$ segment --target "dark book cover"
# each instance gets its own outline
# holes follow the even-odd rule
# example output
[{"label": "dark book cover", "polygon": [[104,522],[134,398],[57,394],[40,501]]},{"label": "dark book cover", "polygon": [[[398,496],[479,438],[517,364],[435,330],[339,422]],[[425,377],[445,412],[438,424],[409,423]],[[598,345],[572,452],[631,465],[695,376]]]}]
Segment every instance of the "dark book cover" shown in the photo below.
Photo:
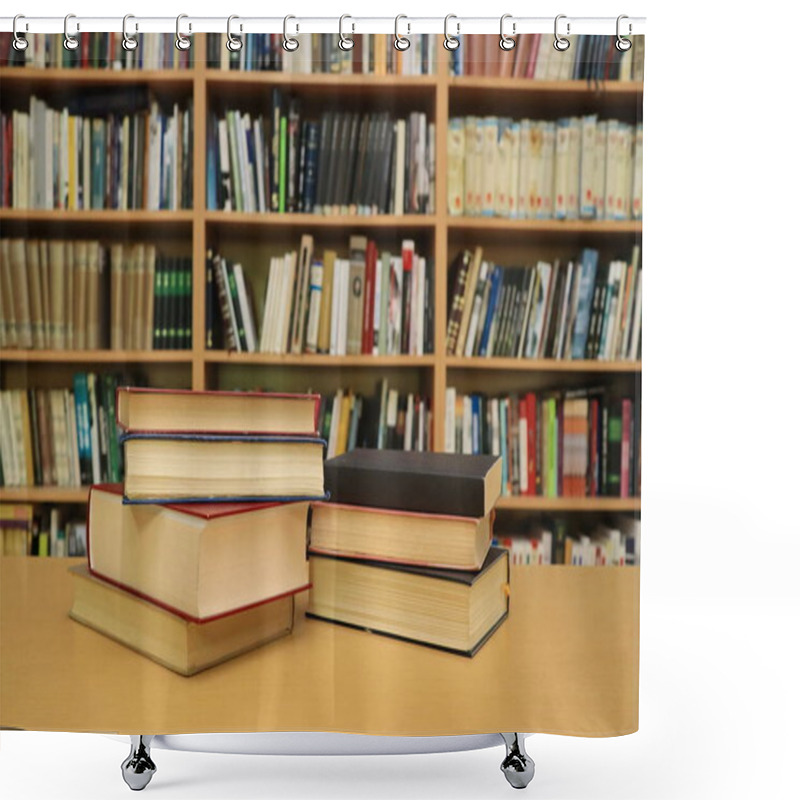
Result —
[{"label": "dark book cover", "polygon": [[340,113],[333,113],[330,125],[331,131],[327,148],[323,153],[325,159],[320,161],[320,169],[325,173],[325,192],[319,199],[323,212],[327,209],[328,213],[333,203],[337,188],[335,183],[337,159],[340,147],[341,131],[344,120],[344,115]]},{"label": "dark book cover", "polygon": [[281,122],[283,102],[281,90],[273,87],[272,94],[271,143],[270,150],[270,211],[279,212],[280,194],[280,156]]},{"label": "dark book cover", "polygon": [[367,147],[370,133],[373,123],[373,115],[364,115],[361,121],[359,132],[356,159],[355,175],[353,180],[352,193],[349,199],[349,205],[357,207],[363,204],[363,199],[366,170]]},{"label": "dark book cover", "polygon": [[[490,511],[499,495],[499,459],[495,456],[452,454],[408,451],[357,449],[325,462],[325,484],[333,502],[424,512],[476,517],[481,517]],[[487,502],[486,496],[487,483],[491,491]]]},{"label": "dark book cover", "polygon": [[450,287],[448,295],[450,299],[450,312],[448,318],[446,336],[446,355],[454,355],[458,335],[458,331],[463,313],[463,301],[467,275],[472,254],[465,250],[457,255],[450,267]]},{"label": "dark book cover", "polygon": [[302,198],[303,202],[303,211],[307,213],[313,213],[317,194],[320,151],[320,125],[315,122],[309,122],[307,129],[305,163]]}]

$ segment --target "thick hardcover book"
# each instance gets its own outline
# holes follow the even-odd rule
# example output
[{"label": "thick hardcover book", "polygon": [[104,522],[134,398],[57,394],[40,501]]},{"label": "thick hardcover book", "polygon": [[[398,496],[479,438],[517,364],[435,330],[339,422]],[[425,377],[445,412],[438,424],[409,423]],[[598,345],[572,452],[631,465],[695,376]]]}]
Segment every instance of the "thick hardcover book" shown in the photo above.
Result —
[{"label": "thick hardcover book", "polygon": [[221,663],[289,633],[293,629],[294,597],[289,596],[202,624],[189,620],[92,575],[83,564],[70,568],[74,581],[74,599],[70,614],[71,618],[184,676],[190,676]]},{"label": "thick hardcover book", "polygon": [[350,236],[350,263],[347,308],[347,334],[346,351],[348,355],[360,354],[362,350],[362,334],[365,306],[366,251],[367,247],[367,238],[363,236]]},{"label": "thick hardcover book", "polygon": [[[307,589],[309,584],[306,556],[306,528],[309,503],[212,503],[133,505],[124,503],[122,484],[99,484],[90,489],[87,534],[88,567],[93,574],[187,619],[201,623]],[[163,569],[168,564],[180,564],[180,569]]]},{"label": "thick hardcover book", "polygon": [[121,429],[128,432],[173,433],[214,433],[312,435],[318,435],[319,395],[232,391],[200,391],[135,387],[128,386],[117,389],[116,406],[116,419]]},{"label": "thick hardcover book", "polygon": [[288,501],[325,499],[322,462],[324,439],[306,436],[224,435],[136,433],[123,436],[125,467],[125,500],[132,503],[171,502],[206,502],[213,499],[229,501]]},{"label": "thick hardcover book", "polygon": [[[435,569],[398,564],[368,562],[317,555],[309,559],[312,585],[307,616],[417,644],[425,645],[472,658],[486,644],[508,615],[509,581],[508,552],[493,546],[478,573]],[[436,594],[436,603],[425,603],[423,598]]]},{"label": "thick hardcover book", "polygon": [[356,449],[325,462],[325,485],[333,502],[400,510],[483,518],[493,508],[500,494],[501,462],[497,456],[452,454],[395,450]]}]

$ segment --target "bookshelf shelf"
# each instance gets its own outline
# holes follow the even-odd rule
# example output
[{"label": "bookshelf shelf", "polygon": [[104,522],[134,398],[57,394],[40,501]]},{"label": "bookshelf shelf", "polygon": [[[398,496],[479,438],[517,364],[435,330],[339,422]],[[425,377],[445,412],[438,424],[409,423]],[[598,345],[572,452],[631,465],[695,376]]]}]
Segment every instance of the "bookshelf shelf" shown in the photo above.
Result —
[{"label": "bookshelf shelf", "polygon": [[433,366],[435,360],[433,355],[415,356],[406,355],[394,356],[381,356],[361,355],[339,356],[305,354],[299,355],[277,355],[261,353],[233,353],[208,351],[204,356],[206,363],[225,364],[245,364],[283,366],[340,368],[347,367],[373,368],[396,367],[416,368]]},{"label": "bookshelf shelf", "polygon": [[554,498],[534,496],[503,496],[498,500],[497,509],[509,510],[551,512],[577,511],[584,512],[637,512],[641,510],[641,499],[637,497],[631,498],[601,497],[558,497]]},{"label": "bookshelf shelf", "polygon": [[437,85],[437,75],[406,76],[398,75],[348,74],[320,74],[286,73],[278,71],[258,71],[220,70],[211,68],[205,72],[207,84],[211,87],[218,85],[262,85],[286,87],[311,88],[326,87],[338,90],[343,89],[378,89],[415,90],[426,89],[432,91]]},{"label": "bookshelf shelf", "polygon": [[640,234],[642,230],[642,221],[630,221],[558,220],[545,220],[513,219],[489,217],[465,217],[449,217],[447,221],[448,228],[455,231],[465,230],[509,233],[582,234]]},{"label": "bookshelf shelf", "polygon": [[123,363],[190,363],[192,359],[192,351],[182,350],[136,351],[102,350],[3,350],[2,360],[10,362],[64,363],[108,363],[112,364]]},{"label": "bookshelf shelf", "polygon": [[89,487],[72,487],[39,486],[33,487],[10,488],[6,487],[0,488],[0,501],[10,503],[82,503],[88,501]]},{"label": "bookshelf shelf", "polygon": [[433,215],[333,215],[325,216],[303,213],[257,213],[218,211],[206,211],[204,217],[208,224],[275,227],[290,227],[308,229],[333,228],[356,229],[362,228],[377,229],[384,229],[400,228],[406,230],[433,229],[437,218]]},{"label": "bookshelf shelf", "polygon": [[545,81],[522,78],[501,78],[494,76],[452,76],[447,80],[451,92],[493,92],[539,94],[568,94],[571,100],[601,96],[606,94],[635,97],[643,93],[643,83],[630,81],[606,81],[598,83],[582,80],[560,81]]},{"label": "bookshelf shelf", "polygon": [[5,84],[14,86],[25,85],[37,85],[50,90],[57,84],[76,84],[84,86],[126,85],[131,84],[150,84],[162,87],[191,89],[193,82],[194,69],[156,70],[118,70],[102,68],[64,68],[0,67],[0,80]]},{"label": "bookshelf shelf", "polygon": [[109,209],[96,210],[30,209],[4,208],[0,210],[0,221],[20,221],[42,223],[91,223],[121,225],[131,224],[182,225],[190,225],[196,216],[192,210],[159,210],[155,211],[138,209],[125,211]]},{"label": "bookshelf shelf", "polygon": [[449,356],[446,360],[447,367],[453,369],[495,370],[512,371],[570,372],[581,373],[585,372],[600,373],[624,372],[637,373],[641,372],[641,361],[562,360],[548,359],[457,357]]}]

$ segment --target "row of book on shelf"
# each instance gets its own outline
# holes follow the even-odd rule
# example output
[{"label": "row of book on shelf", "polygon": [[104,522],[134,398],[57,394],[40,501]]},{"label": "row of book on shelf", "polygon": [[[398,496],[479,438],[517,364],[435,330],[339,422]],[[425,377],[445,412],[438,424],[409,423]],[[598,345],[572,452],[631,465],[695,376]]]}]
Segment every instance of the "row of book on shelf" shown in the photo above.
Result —
[{"label": "row of book on shelf", "polygon": [[503,117],[453,117],[448,122],[448,211],[451,215],[484,216],[525,219],[642,220],[643,158],[643,125],[624,122],[615,119],[599,120],[596,113],[580,117],[561,118],[556,121],[519,120]]},{"label": "row of book on shelf", "polygon": [[123,37],[120,31],[102,32],[76,32],[75,37],[80,42],[76,50],[69,50],[63,46],[65,36],[58,34],[30,34],[25,37],[29,43],[25,50],[19,51],[13,47],[13,35],[9,32],[0,32],[0,65],[14,67],[82,69],[88,68],[125,69],[185,69],[193,64],[194,49],[180,50],[176,47],[174,34],[152,33],[136,33],[137,47],[132,50],[123,49],[122,44]]},{"label": "row of book on shelf", "polygon": [[502,494],[552,497],[632,497],[641,494],[641,454],[640,411],[637,399],[619,395],[601,388],[522,393],[491,397],[484,394],[459,394],[453,386],[445,391],[445,452],[474,454],[489,453],[502,457]]},{"label": "row of book on shelf", "polygon": [[291,74],[317,74],[426,75],[434,73],[440,37],[426,34],[409,37],[410,44],[407,50],[399,51],[394,46],[394,37],[386,34],[363,34],[352,36],[355,46],[349,50],[340,50],[338,34],[295,34],[299,47],[293,52],[287,52],[283,47],[283,34],[246,34],[242,36],[243,47],[238,51],[228,51],[226,37],[215,34],[209,35],[207,59],[209,67],[230,71],[279,71]]},{"label": "row of book on shelf", "polygon": [[429,213],[434,211],[435,126],[423,112],[411,112],[403,118],[386,111],[367,113],[323,111],[309,116],[302,113],[298,97],[286,98],[278,87],[272,90],[270,110],[262,115],[231,108],[210,116],[208,124],[207,205],[210,210],[257,212],[294,212],[332,214]]},{"label": "row of book on shelf", "polygon": [[379,252],[376,243],[364,236],[350,236],[348,258],[340,258],[332,248],[315,255],[313,236],[302,235],[299,249],[270,258],[262,299],[256,300],[250,278],[240,262],[233,262],[210,250],[207,256],[206,294],[207,314],[206,344],[211,349],[226,347],[229,351],[283,354],[320,353],[335,355],[422,355],[433,351],[433,262],[416,252],[414,240],[402,240],[401,253]]},{"label": "row of book on shelf", "polygon": [[483,258],[483,247],[461,251],[451,264],[449,275],[446,351],[448,355],[463,356],[608,360],[638,360],[641,356],[642,277],[639,245],[634,245],[630,257],[600,264],[598,250],[585,247],[578,258],[551,262],[541,260],[531,267],[501,266]]},{"label": "row of book on shelf", "polygon": [[144,86],[125,86],[113,90],[84,88],[72,94],[64,105],[56,107],[34,95],[30,96],[28,110],[12,109],[0,113],[0,208],[63,210],[131,209],[164,210],[192,208],[193,111],[191,97],[164,107]]},{"label": "row of book on shelf", "polygon": [[11,348],[69,350],[97,349],[134,350],[191,349],[192,321],[192,258],[158,255],[153,244],[105,244],[95,240],[49,240],[0,238],[0,275],[2,279],[2,302],[0,306],[0,346]]},{"label": "row of book on shelf", "polygon": [[513,37],[516,43],[511,51],[499,49],[497,35],[470,35],[459,37],[461,44],[450,56],[450,73],[456,76],[479,76],[509,78],[522,78],[544,81],[584,80],[589,81],[643,81],[643,73],[645,36],[631,37],[631,48],[623,52],[616,48],[617,37],[602,35],[581,35],[564,37],[571,43],[566,51],[555,51],[552,34],[520,34]]},{"label": "row of book on shelf", "polygon": [[123,473],[115,414],[115,392],[122,379],[119,375],[75,372],[71,389],[8,389],[0,391],[0,441],[2,448],[0,463],[0,486],[43,486],[76,487],[104,481],[120,481]]}]

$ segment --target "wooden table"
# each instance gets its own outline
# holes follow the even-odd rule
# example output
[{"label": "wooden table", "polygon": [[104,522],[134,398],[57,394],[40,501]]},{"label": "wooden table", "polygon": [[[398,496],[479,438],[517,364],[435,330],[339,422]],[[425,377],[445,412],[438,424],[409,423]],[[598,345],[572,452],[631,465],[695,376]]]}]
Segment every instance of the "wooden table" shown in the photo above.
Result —
[{"label": "wooden table", "polygon": [[639,568],[512,567],[510,617],[473,659],[305,618],[300,602],[294,634],[190,678],[184,678],[68,618],[73,589],[67,569],[80,559],[0,557],[0,727],[52,731],[159,734],[262,731],[327,731],[391,735],[448,735],[508,731],[540,732],[586,736],[614,736],[636,731],[638,720]]}]

